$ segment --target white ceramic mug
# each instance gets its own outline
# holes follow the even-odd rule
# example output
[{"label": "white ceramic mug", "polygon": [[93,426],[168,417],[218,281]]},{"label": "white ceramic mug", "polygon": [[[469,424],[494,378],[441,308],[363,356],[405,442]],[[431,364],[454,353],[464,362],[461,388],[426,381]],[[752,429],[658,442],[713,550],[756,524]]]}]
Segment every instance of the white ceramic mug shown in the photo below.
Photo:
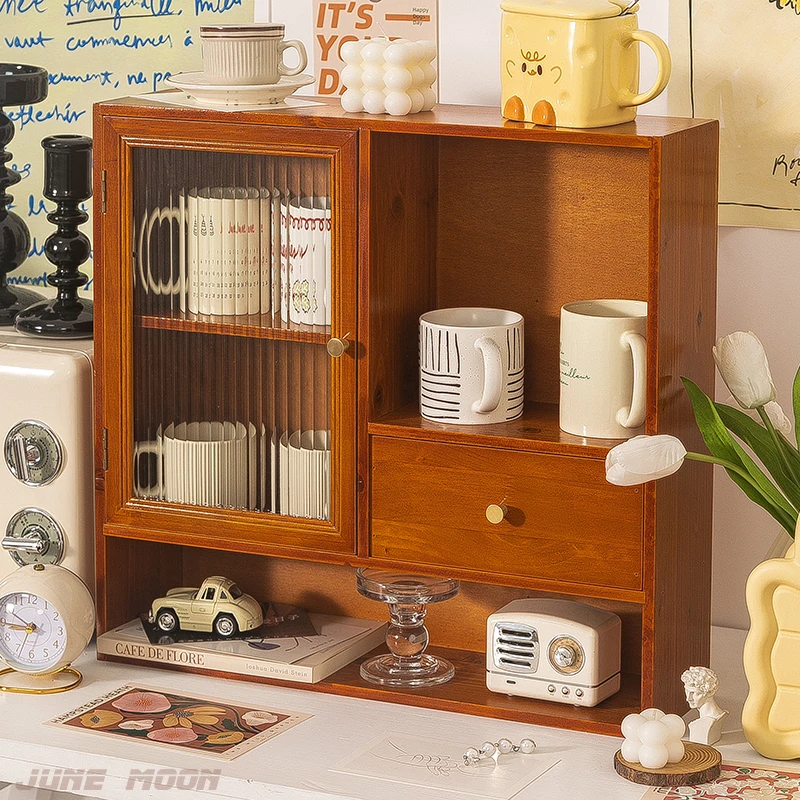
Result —
[{"label": "white ceramic mug", "polygon": [[421,415],[429,420],[446,424],[488,424],[510,421],[518,418],[523,414],[524,392],[524,320],[519,313],[504,310],[480,308],[453,308],[428,312],[420,317],[420,399]]},{"label": "white ceramic mug", "polygon": [[[146,292],[158,295],[178,295],[180,309],[191,313],[218,316],[268,314],[271,308],[272,257],[275,235],[273,228],[273,194],[272,190],[237,187],[204,187],[179,194],[177,206],[156,208],[142,215],[137,240],[137,277]],[[178,241],[177,264],[170,264],[169,281],[154,278],[152,238],[161,225],[169,225]],[[169,259],[174,257],[170,248]]]},{"label": "white ceramic mug", "polygon": [[331,325],[331,305],[332,219],[330,198],[323,196],[306,196],[283,201],[281,213],[281,223],[283,238],[281,245],[282,250],[281,279],[284,283],[281,305],[281,316],[284,321],[312,325]]},{"label": "white ceramic mug", "polygon": [[647,302],[631,300],[593,300],[568,304],[561,309],[560,378],[561,387],[560,410],[560,428],[566,432],[589,438],[622,439],[641,434],[646,416],[647,357],[646,352]]},{"label": "white ceramic mug", "polygon": [[[308,65],[308,56],[303,43],[298,40],[284,41],[285,25],[276,23],[267,24],[201,26],[200,30],[203,50],[204,72],[210,84],[217,85],[261,85],[278,83],[281,77],[299,75]],[[283,56],[286,49],[295,49],[300,57],[298,67],[289,68],[284,64]]]},{"label": "white ceramic mug", "polygon": [[[331,432],[326,430],[308,430],[282,434],[278,450],[273,437],[273,496],[280,504],[272,510],[283,515],[325,520],[330,519],[331,449]],[[279,485],[275,486],[276,479]]]},{"label": "white ceramic mug", "polygon": [[[136,443],[134,447],[134,492],[139,497],[195,505],[244,508],[253,507],[256,502],[256,427],[251,424],[248,429],[243,423],[219,422],[191,422],[166,425],[157,429],[156,440]],[[152,455],[155,471],[145,486],[142,482],[142,457]]]}]

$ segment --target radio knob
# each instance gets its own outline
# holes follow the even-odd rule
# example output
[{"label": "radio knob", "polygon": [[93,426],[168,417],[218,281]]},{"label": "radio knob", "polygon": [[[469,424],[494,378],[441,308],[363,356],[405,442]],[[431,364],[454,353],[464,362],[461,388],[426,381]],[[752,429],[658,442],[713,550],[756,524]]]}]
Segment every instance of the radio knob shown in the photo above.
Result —
[{"label": "radio knob", "polygon": [[561,645],[555,649],[553,657],[556,665],[564,669],[574,666],[578,658],[578,655],[575,649],[567,645]]}]

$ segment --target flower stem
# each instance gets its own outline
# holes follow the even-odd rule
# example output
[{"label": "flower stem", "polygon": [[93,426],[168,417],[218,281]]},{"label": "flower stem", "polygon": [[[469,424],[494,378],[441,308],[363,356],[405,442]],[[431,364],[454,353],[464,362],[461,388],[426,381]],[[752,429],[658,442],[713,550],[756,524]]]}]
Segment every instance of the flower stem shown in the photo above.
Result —
[{"label": "flower stem", "polygon": [[748,472],[737,465],[725,460],[708,455],[691,452],[686,453],[686,459],[705,463],[709,463],[720,466],[738,475],[750,485],[769,505],[774,510],[774,514],[791,536],[796,526],[796,521],[791,519],[783,509],[775,505],[752,479]]}]

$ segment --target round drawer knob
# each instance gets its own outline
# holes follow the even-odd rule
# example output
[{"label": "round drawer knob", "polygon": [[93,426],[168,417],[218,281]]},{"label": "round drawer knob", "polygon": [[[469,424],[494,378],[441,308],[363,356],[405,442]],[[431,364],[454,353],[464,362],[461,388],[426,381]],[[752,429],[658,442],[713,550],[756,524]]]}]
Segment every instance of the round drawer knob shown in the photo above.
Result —
[{"label": "round drawer knob", "polygon": [[334,358],[341,358],[349,348],[351,344],[347,337],[348,335],[342,338],[331,338],[327,343],[326,348],[329,355]]},{"label": "round drawer knob", "polygon": [[508,510],[506,505],[490,504],[486,510],[486,519],[492,524],[496,525],[501,523],[506,517]]}]

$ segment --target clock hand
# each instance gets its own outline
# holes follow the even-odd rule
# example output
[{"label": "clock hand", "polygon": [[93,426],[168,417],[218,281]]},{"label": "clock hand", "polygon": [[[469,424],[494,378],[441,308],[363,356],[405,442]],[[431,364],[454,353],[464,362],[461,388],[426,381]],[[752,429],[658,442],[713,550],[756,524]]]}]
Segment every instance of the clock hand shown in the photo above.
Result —
[{"label": "clock hand", "polygon": [[26,629],[26,635],[21,644],[18,651],[19,656],[22,652],[29,636],[30,635],[30,631]]},{"label": "clock hand", "polygon": [[4,621],[0,623],[0,625],[15,630],[24,631],[28,631],[32,626],[27,624],[25,625],[18,625],[10,623]]}]

